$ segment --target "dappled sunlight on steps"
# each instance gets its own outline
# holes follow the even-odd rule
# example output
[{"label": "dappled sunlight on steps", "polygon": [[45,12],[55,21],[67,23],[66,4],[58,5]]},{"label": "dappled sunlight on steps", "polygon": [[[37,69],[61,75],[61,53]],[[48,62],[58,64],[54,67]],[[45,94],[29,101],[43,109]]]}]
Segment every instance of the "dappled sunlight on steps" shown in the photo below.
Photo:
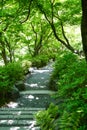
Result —
[{"label": "dappled sunlight on steps", "polygon": [[[37,130],[38,127],[38,130],[40,130],[40,128],[36,125],[36,121],[34,120],[34,116],[38,111],[45,110],[45,108],[0,108],[0,130],[2,130],[3,127],[3,130],[8,130],[6,129],[11,130],[20,130],[18,129],[23,130]],[[15,129],[12,129],[13,128]]]},{"label": "dappled sunlight on steps", "polygon": [[51,73],[52,73],[52,65],[49,64],[49,65],[38,70],[33,70],[33,72],[29,75],[26,78],[25,84],[26,88],[26,90],[20,92],[20,98],[19,98],[13,102],[8,103],[5,107],[1,108],[0,109],[0,130],[40,130],[40,128],[41,127],[37,126],[35,119],[35,114],[39,111],[45,110],[50,103],[54,101],[52,97],[51,96],[56,92],[51,91],[48,86]]}]

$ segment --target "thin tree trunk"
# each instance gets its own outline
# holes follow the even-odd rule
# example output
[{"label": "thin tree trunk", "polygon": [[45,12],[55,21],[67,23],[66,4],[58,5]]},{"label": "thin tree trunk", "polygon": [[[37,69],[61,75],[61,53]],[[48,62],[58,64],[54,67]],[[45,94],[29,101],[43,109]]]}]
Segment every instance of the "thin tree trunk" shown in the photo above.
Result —
[{"label": "thin tree trunk", "polygon": [[6,52],[5,45],[5,43],[1,41],[1,46],[2,50],[1,51],[1,55],[3,59],[5,65],[9,64],[8,63]]},{"label": "thin tree trunk", "polygon": [[11,63],[12,61],[12,56],[13,58],[11,46],[7,39],[5,38],[6,45],[8,49],[9,53],[9,58]]},{"label": "thin tree trunk", "polygon": [[87,60],[87,0],[82,0],[82,16],[81,27],[81,31],[82,39],[83,49],[85,56],[86,62]]}]

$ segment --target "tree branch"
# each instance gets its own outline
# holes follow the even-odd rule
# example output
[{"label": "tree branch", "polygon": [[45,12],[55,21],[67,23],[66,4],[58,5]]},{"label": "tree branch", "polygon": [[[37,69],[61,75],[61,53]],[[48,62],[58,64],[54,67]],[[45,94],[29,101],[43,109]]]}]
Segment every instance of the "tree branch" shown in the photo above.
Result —
[{"label": "tree branch", "polygon": [[9,26],[9,24],[7,23],[5,28],[2,30],[5,32]]},{"label": "tree branch", "polygon": [[50,25],[54,35],[57,40],[58,41],[62,44],[68,49],[74,53],[79,54],[79,51],[74,49],[69,43],[69,42],[66,36],[65,35],[64,28],[63,27],[63,23],[61,23],[62,32],[63,38],[64,36],[65,41],[58,36],[57,31],[55,27],[53,19],[54,15],[53,8],[53,3],[51,4],[52,14],[52,19],[51,23],[49,19],[46,14],[46,12],[42,9],[44,8],[39,8],[40,10],[44,15],[46,19]]},{"label": "tree branch", "polygon": [[36,49],[37,41],[37,32],[36,32],[34,27],[32,23],[31,24],[32,28],[36,38],[35,39],[35,47]]},{"label": "tree branch", "polygon": [[28,49],[31,55],[32,56],[33,56],[32,52],[28,43]]},{"label": "tree branch", "polygon": [[30,0],[28,8],[28,13],[26,18],[24,18],[26,19],[20,22],[21,24],[27,21],[30,15],[31,3],[32,5],[32,0]]},{"label": "tree branch", "polygon": [[62,32],[63,36],[66,41],[67,45],[70,45],[69,41],[65,34],[63,23],[59,16],[59,15],[54,17],[58,18],[59,22],[60,21]]}]

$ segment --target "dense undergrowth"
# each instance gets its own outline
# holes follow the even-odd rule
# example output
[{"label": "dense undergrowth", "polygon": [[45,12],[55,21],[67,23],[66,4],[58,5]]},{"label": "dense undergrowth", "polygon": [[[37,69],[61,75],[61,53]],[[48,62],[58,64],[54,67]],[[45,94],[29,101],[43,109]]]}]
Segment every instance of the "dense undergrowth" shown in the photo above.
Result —
[{"label": "dense undergrowth", "polygon": [[23,76],[24,74],[23,69],[20,63],[18,62],[14,62],[16,63],[10,63],[6,66],[0,66],[0,106],[4,104],[4,103],[8,101],[7,94],[8,96],[8,93],[12,91],[15,83],[20,80],[23,80]]},{"label": "dense undergrowth", "polygon": [[52,89],[57,90],[55,96],[54,96],[56,104],[55,102],[53,106],[52,103],[47,110],[43,111],[38,113],[36,117],[37,118],[37,122],[41,127],[42,130],[86,130],[87,128],[87,65],[84,59],[81,59],[76,55],[69,52],[65,52],[61,54],[60,54],[57,59],[55,65],[53,73],[51,79],[50,83]]},{"label": "dense undergrowth", "polygon": [[[22,60],[26,61],[24,60],[29,61],[30,61],[32,65],[32,67],[35,67],[40,68],[47,65],[49,61],[50,63],[50,60],[55,60],[55,58],[58,52],[54,52],[52,51],[48,53],[44,51],[44,52],[37,55],[33,57],[28,55],[27,53],[22,59],[19,60],[24,61]],[[49,50],[48,49],[48,51],[49,51]]]},{"label": "dense undergrowth", "polygon": [[32,61],[32,66],[39,68],[45,66],[46,66],[46,65],[49,61],[49,57],[45,55],[39,55],[35,57],[33,57],[31,61]]},{"label": "dense undergrowth", "polygon": [[26,57],[23,59],[21,59],[17,62],[8,63],[6,66],[0,66],[0,106],[1,106],[7,102],[9,101],[10,96],[8,95],[12,90],[13,92],[13,90],[15,86],[13,85],[17,84],[15,83],[21,80],[24,81],[24,77],[29,73],[29,68],[31,67],[35,67],[39,68],[45,66],[49,61],[51,57],[50,57],[47,55],[39,55],[35,57]]}]

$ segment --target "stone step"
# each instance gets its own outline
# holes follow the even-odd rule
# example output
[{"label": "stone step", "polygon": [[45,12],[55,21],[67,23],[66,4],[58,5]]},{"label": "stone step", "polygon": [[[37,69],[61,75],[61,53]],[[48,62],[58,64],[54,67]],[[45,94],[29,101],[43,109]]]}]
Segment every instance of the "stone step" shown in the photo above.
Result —
[{"label": "stone step", "polygon": [[18,120],[14,119],[16,120],[12,119],[11,120],[7,119],[9,120],[0,120],[0,127],[3,126],[1,127],[6,127],[11,126],[9,127],[14,126],[25,126],[32,127],[30,126],[37,127],[36,122],[37,121],[31,120]]},{"label": "stone step", "polygon": [[45,110],[45,108],[0,108],[0,130],[18,130],[16,129],[21,130],[40,130],[40,126],[39,128],[36,124],[35,117],[35,113],[39,112],[37,111]]},{"label": "stone step", "polygon": [[33,94],[37,95],[35,94],[42,95],[46,95],[47,94],[48,95],[55,94],[55,91],[47,90],[29,90],[27,91],[23,91],[19,93],[22,95],[30,95],[28,94],[35,95]]},{"label": "stone step", "polygon": [[18,120],[33,120],[35,116],[35,114],[39,111],[45,110],[45,108],[40,108],[42,109],[38,108],[35,109],[35,108],[30,109],[30,110],[26,108],[27,109],[22,109],[22,110],[17,108],[13,109],[15,108],[7,108],[3,110],[2,108],[0,111],[0,120],[8,120],[6,119],[11,120],[11,119]]},{"label": "stone step", "polygon": [[3,107],[5,108],[0,108],[0,111],[41,111],[46,109],[44,108],[28,108],[24,107],[20,108],[9,108]]},{"label": "stone step", "polygon": [[40,127],[28,128],[30,127],[0,127],[0,130],[40,130]]},{"label": "stone step", "polygon": [[34,116],[32,115],[0,115],[0,120],[10,119],[8,120],[12,119],[16,120],[14,119],[21,120],[30,120],[34,118]]},{"label": "stone step", "polygon": [[16,114],[20,115],[24,115],[31,114],[31,115],[37,113],[37,111],[0,111],[0,115],[18,115]]},{"label": "stone step", "polygon": [[20,130],[24,129],[23,130],[27,129],[25,130],[34,130],[32,129],[36,130],[40,130],[40,129],[36,124],[35,117],[35,113],[39,112],[37,111],[45,110],[45,108],[0,108],[0,130],[12,130],[10,129],[15,130],[17,130],[16,128],[18,128],[18,130]]}]

